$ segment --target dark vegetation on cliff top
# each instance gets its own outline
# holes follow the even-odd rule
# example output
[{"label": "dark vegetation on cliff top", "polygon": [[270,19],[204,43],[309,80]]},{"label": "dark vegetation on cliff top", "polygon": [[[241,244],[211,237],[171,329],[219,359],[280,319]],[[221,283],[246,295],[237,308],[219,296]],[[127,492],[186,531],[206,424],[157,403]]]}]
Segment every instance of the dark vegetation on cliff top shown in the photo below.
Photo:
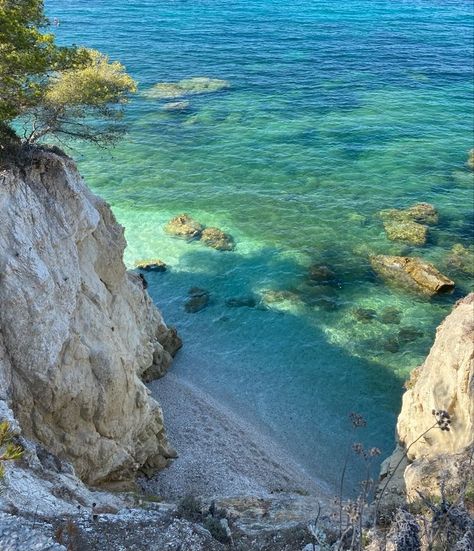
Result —
[{"label": "dark vegetation on cliff top", "polygon": [[50,22],[46,19],[42,0],[0,0],[0,160],[46,136],[53,136],[56,142],[63,144],[65,140],[86,140],[101,146],[111,145],[126,131],[122,121],[122,108],[137,85],[119,62],[112,61],[98,51],[76,46],[66,47],[56,45],[54,35],[50,31]]}]

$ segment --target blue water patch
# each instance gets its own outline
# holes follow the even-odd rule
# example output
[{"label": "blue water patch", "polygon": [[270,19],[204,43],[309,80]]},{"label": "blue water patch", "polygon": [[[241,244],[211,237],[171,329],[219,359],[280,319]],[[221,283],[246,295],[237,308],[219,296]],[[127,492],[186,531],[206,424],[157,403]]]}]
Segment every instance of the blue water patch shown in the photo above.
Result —
[{"label": "blue water patch", "polygon": [[[82,145],[74,151],[88,184],[110,202],[119,221],[126,226],[128,266],[138,260],[159,257],[170,266],[167,273],[147,275],[150,293],[170,323],[177,326],[186,343],[172,368],[227,403],[280,441],[309,471],[335,486],[347,445],[354,439],[380,447],[385,455],[391,452],[403,381],[429,350],[437,324],[449,311],[454,301],[472,288],[469,266],[459,267],[459,246],[468,248],[472,241],[473,174],[465,164],[473,141],[472,81],[474,12],[471,0],[295,0],[249,0],[127,1],[46,0],[48,14],[61,20],[55,31],[59,42],[93,46],[122,61],[139,83],[139,93],[127,109],[128,135],[109,153]],[[370,269],[370,254],[407,254],[425,258],[456,281],[455,293],[431,299],[388,286]],[[403,208],[424,200],[439,209],[439,224],[430,228],[425,247],[388,240],[379,213],[380,209]],[[201,244],[172,238],[162,230],[165,223],[180,212],[187,212],[205,225],[219,227],[233,236],[237,246],[234,252],[212,251]],[[229,87],[215,92],[168,99],[153,97],[154,85],[194,77],[228,80]],[[199,286],[210,292],[210,305],[196,314],[184,310],[189,288]],[[354,410],[368,418],[367,430],[354,435],[347,417]],[[321,284],[307,280],[312,265],[326,266],[333,275]],[[253,299],[255,307],[230,307],[226,300]],[[348,475],[348,492],[358,479],[358,465]],[[167,110],[166,103],[186,100],[189,105]]]}]

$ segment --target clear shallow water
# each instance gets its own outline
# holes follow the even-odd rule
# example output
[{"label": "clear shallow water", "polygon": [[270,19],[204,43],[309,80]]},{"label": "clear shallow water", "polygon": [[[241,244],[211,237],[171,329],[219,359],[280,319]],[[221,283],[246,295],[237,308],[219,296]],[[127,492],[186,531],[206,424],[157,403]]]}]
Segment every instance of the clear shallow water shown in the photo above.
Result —
[{"label": "clear shallow water", "polygon": [[[316,0],[202,1],[46,0],[49,16],[60,18],[58,41],[93,46],[121,60],[140,84],[140,93],[127,110],[130,133],[112,153],[81,145],[75,154],[88,184],[110,202],[120,222],[127,227],[127,262],[158,256],[171,266],[168,273],[148,276],[151,293],[170,324],[176,324],[186,344],[173,368],[262,426],[290,449],[308,470],[331,484],[336,481],[351,429],[346,414],[357,410],[369,420],[364,435],[355,437],[390,453],[403,380],[428,352],[438,323],[471,284],[466,276],[448,269],[447,256],[454,243],[468,245],[472,236],[472,175],[466,167],[467,151],[473,146],[472,75],[473,6],[471,1],[408,0],[397,2],[374,0]],[[452,296],[428,300],[388,287],[371,273],[367,258],[369,252],[415,254],[431,261],[455,279],[458,287]],[[425,200],[439,208],[440,224],[431,230],[428,245],[419,248],[388,241],[377,213],[382,208],[403,207]],[[260,294],[265,289],[294,289],[304,284],[309,264],[327,263],[337,275],[337,284],[318,289],[317,303],[286,302],[271,310],[226,307],[225,298]],[[194,76],[228,79],[232,88],[222,92],[189,97],[190,108],[183,112],[163,112],[164,101],[147,98],[145,92],[156,83]],[[215,225],[233,234],[237,244],[236,252],[222,253],[166,236],[162,224],[180,212],[187,212],[206,225]],[[189,287],[201,286],[211,291],[212,305],[197,314],[187,314],[183,307]],[[399,309],[401,324],[383,324],[379,318],[364,324],[353,315],[356,308],[369,308],[381,313],[386,306]],[[416,328],[421,333],[394,352],[388,344],[404,328]],[[356,467],[349,476],[352,483],[358,478]]]}]

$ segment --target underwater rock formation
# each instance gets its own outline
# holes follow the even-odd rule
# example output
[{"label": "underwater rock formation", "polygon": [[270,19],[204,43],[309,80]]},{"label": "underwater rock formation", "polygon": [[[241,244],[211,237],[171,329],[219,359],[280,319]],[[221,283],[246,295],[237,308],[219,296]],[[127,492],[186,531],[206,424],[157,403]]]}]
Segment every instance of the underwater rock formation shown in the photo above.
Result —
[{"label": "underwater rock formation", "polygon": [[195,95],[215,92],[230,88],[230,84],[228,81],[220,79],[214,79],[206,77],[193,77],[195,78],[184,79],[177,82],[165,82],[157,84],[147,91],[147,96],[151,98],[162,99],[171,99],[191,95]]},{"label": "underwater rock formation", "polygon": [[409,289],[418,291],[425,294],[433,295],[438,293],[450,291],[454,288],[455,283],[440,272],[431,264],[416,257],[391,256],[385,255],[371,256],[370,260],[372,267],[376,273],[386,280],[393,283]]},{"label": "underwater rock formation", "polygon": [[188,292],[189,297],[185,304],[185,308],[186,312],[191,313],[195,313],[200,311],[206,307],[209,303],[210,297],[210,293],[204,289],[193,287]]},{"label": "underwater rock formation", "polygon": [[163,468],[174,454],[167,441],[160,406],[151,396],[139,377],[151,368],[163,372],[169,365],[177,346],[176,333],[168,328],[147,293],[138,274],[127,272],[123,260],[125,244],[123,228],[117,223],[108,205],[86,187],[73,161],[65,156],[48,151],[37,150],[25,166],[10,168],[0,173],[0,402],[12,409],[25,437],[39,442],[50,452],[72,463],[79,477],[87,483],[96,484],[104,481],[130,479],[140,467]]}]

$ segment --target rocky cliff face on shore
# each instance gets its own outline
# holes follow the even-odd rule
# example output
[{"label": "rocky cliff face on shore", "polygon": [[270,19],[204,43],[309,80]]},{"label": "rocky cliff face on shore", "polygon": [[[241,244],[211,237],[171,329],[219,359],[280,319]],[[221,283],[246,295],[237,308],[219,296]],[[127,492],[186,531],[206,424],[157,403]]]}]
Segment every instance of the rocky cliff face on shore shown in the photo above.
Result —
[{"label": "rocky cliff face on shore", "polygon": [[438,327],[435,341],[424,363],[412,372],[403,400],[402,409],[398,419],[397,430],[398,446],[394,453],[384,464],[384,476],[393,472],[397,464],[401,462],[388,489],[387,496],[406,495],[410,502],[419,498],[418,490],[425,494],[439,495],[442,484],[448,493],[464,482],[469,474],[467,468],[472,476],[472,455],[474,451],[474,292],[457,303],[453,310]]},{"label": "rocky cliff face on shore", "polygon": [[89,484],[130,478],[140,468],[163,468],[174,454],[167,441],[161,409],[141,380],[141,375],[165,372],[180,343],[176,333],[168,328],[144,288],[142,278],[126,270],[123,260],[125,241],[122,228],[116,221],[108,205],[86,187],[71,159],[49,151],[37,151],[26,166],[9,168],[0,173],[0,411],[3,417],[13,414],[24,436],[42,444],[48,451],[72,463],[78,476]]}]

